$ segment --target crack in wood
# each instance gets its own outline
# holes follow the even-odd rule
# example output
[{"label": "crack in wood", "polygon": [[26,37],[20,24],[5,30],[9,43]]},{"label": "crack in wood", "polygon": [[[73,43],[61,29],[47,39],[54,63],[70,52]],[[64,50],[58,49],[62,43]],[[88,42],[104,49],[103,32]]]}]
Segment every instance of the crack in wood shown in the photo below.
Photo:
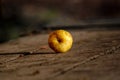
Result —
[{"label": "crack in wood", "polygon": [[48,52],[13,52],[9,53],[0,53],[0,55],[18,55],[16,56],[11,58],[5,61],[1,62],[0,63],[1,64],[2,64],[13,61],[21,57],[27,56],[30,55],[35,55],[42,54],[40,55],[50,54],[54,54],[56,53]]}]

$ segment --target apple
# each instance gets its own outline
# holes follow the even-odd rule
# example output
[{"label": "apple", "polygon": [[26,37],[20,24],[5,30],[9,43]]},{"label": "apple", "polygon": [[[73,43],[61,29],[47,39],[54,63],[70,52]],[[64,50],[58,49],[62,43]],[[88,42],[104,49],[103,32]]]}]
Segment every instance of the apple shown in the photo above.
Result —
[{"label": "apple", "polygon": [[49,47],[55,51],[57,53],[62,53],[66,52],[71,49],[73,41],[72,35],[67,31],[65,30],[56,30],[51,33],[50,34],[48,40]]}]

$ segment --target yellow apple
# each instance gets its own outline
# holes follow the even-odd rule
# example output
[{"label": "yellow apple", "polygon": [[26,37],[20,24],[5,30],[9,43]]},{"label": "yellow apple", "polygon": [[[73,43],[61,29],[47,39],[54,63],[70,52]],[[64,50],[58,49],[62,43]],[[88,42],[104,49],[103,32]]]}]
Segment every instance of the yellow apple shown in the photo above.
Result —
[{"label": "yellow apple", "polygon": [[50,48],[54,50],[54,51],[58,53],[62,53],[66,52],[71,49],[73,41],[72,35],[67,31],[65,30],[56,30],[54,31],[49,35],[48,42]]}]

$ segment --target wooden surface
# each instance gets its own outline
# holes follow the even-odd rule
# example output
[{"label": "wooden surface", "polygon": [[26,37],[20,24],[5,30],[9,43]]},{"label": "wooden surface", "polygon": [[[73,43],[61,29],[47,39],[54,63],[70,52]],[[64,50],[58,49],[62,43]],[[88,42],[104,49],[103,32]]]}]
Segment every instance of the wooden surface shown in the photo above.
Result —
[{"label": "wooden surface", "polygon": [[74,40],[73,46],[71,50],[66,53],[60,54],[58,54],[51,50],[48,46],[47,40],[48,38],[48,34],[41,34],[28,36],[13,40],[3,44],[0,44],[0,80],[120,80],[120,31],[118,30],[110,30],[112,31],[106,30],[83,30],[85,31],[77,30],[69,30],[73,36]]}]

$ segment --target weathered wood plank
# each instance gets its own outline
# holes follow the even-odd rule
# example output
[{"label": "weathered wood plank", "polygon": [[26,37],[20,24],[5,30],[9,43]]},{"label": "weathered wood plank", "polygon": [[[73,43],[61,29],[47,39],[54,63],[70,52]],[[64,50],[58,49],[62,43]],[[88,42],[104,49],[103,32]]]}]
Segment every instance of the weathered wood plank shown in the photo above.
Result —
[{"label": "weathered wood plank", "polygon": [[[58,54],[53,52],[48,46],[47,42],[48,34],[44,34],[40,35],[32,36],[21,38],[12,42],[9,42],[5,44],[0,45],[0,63],[1,61],[0,68],[0,79],[5,80],[14,80],[12,79],[19,80],[27,80],[25,79],[34,80],[80,80],[78,79],[87,80],[119,80],[120,68],[120,63],[119,65],[120,59],[120,54],[119,56],[120,48],[120,32],[118,31],[106,31],[108,30],[100,31],[87,31],[73,30],[69,30],[72,34],[74,39],[74,43],[72,48],[70,51],[65,54]],[[41,48],[44,46],[46,48]]]}]

